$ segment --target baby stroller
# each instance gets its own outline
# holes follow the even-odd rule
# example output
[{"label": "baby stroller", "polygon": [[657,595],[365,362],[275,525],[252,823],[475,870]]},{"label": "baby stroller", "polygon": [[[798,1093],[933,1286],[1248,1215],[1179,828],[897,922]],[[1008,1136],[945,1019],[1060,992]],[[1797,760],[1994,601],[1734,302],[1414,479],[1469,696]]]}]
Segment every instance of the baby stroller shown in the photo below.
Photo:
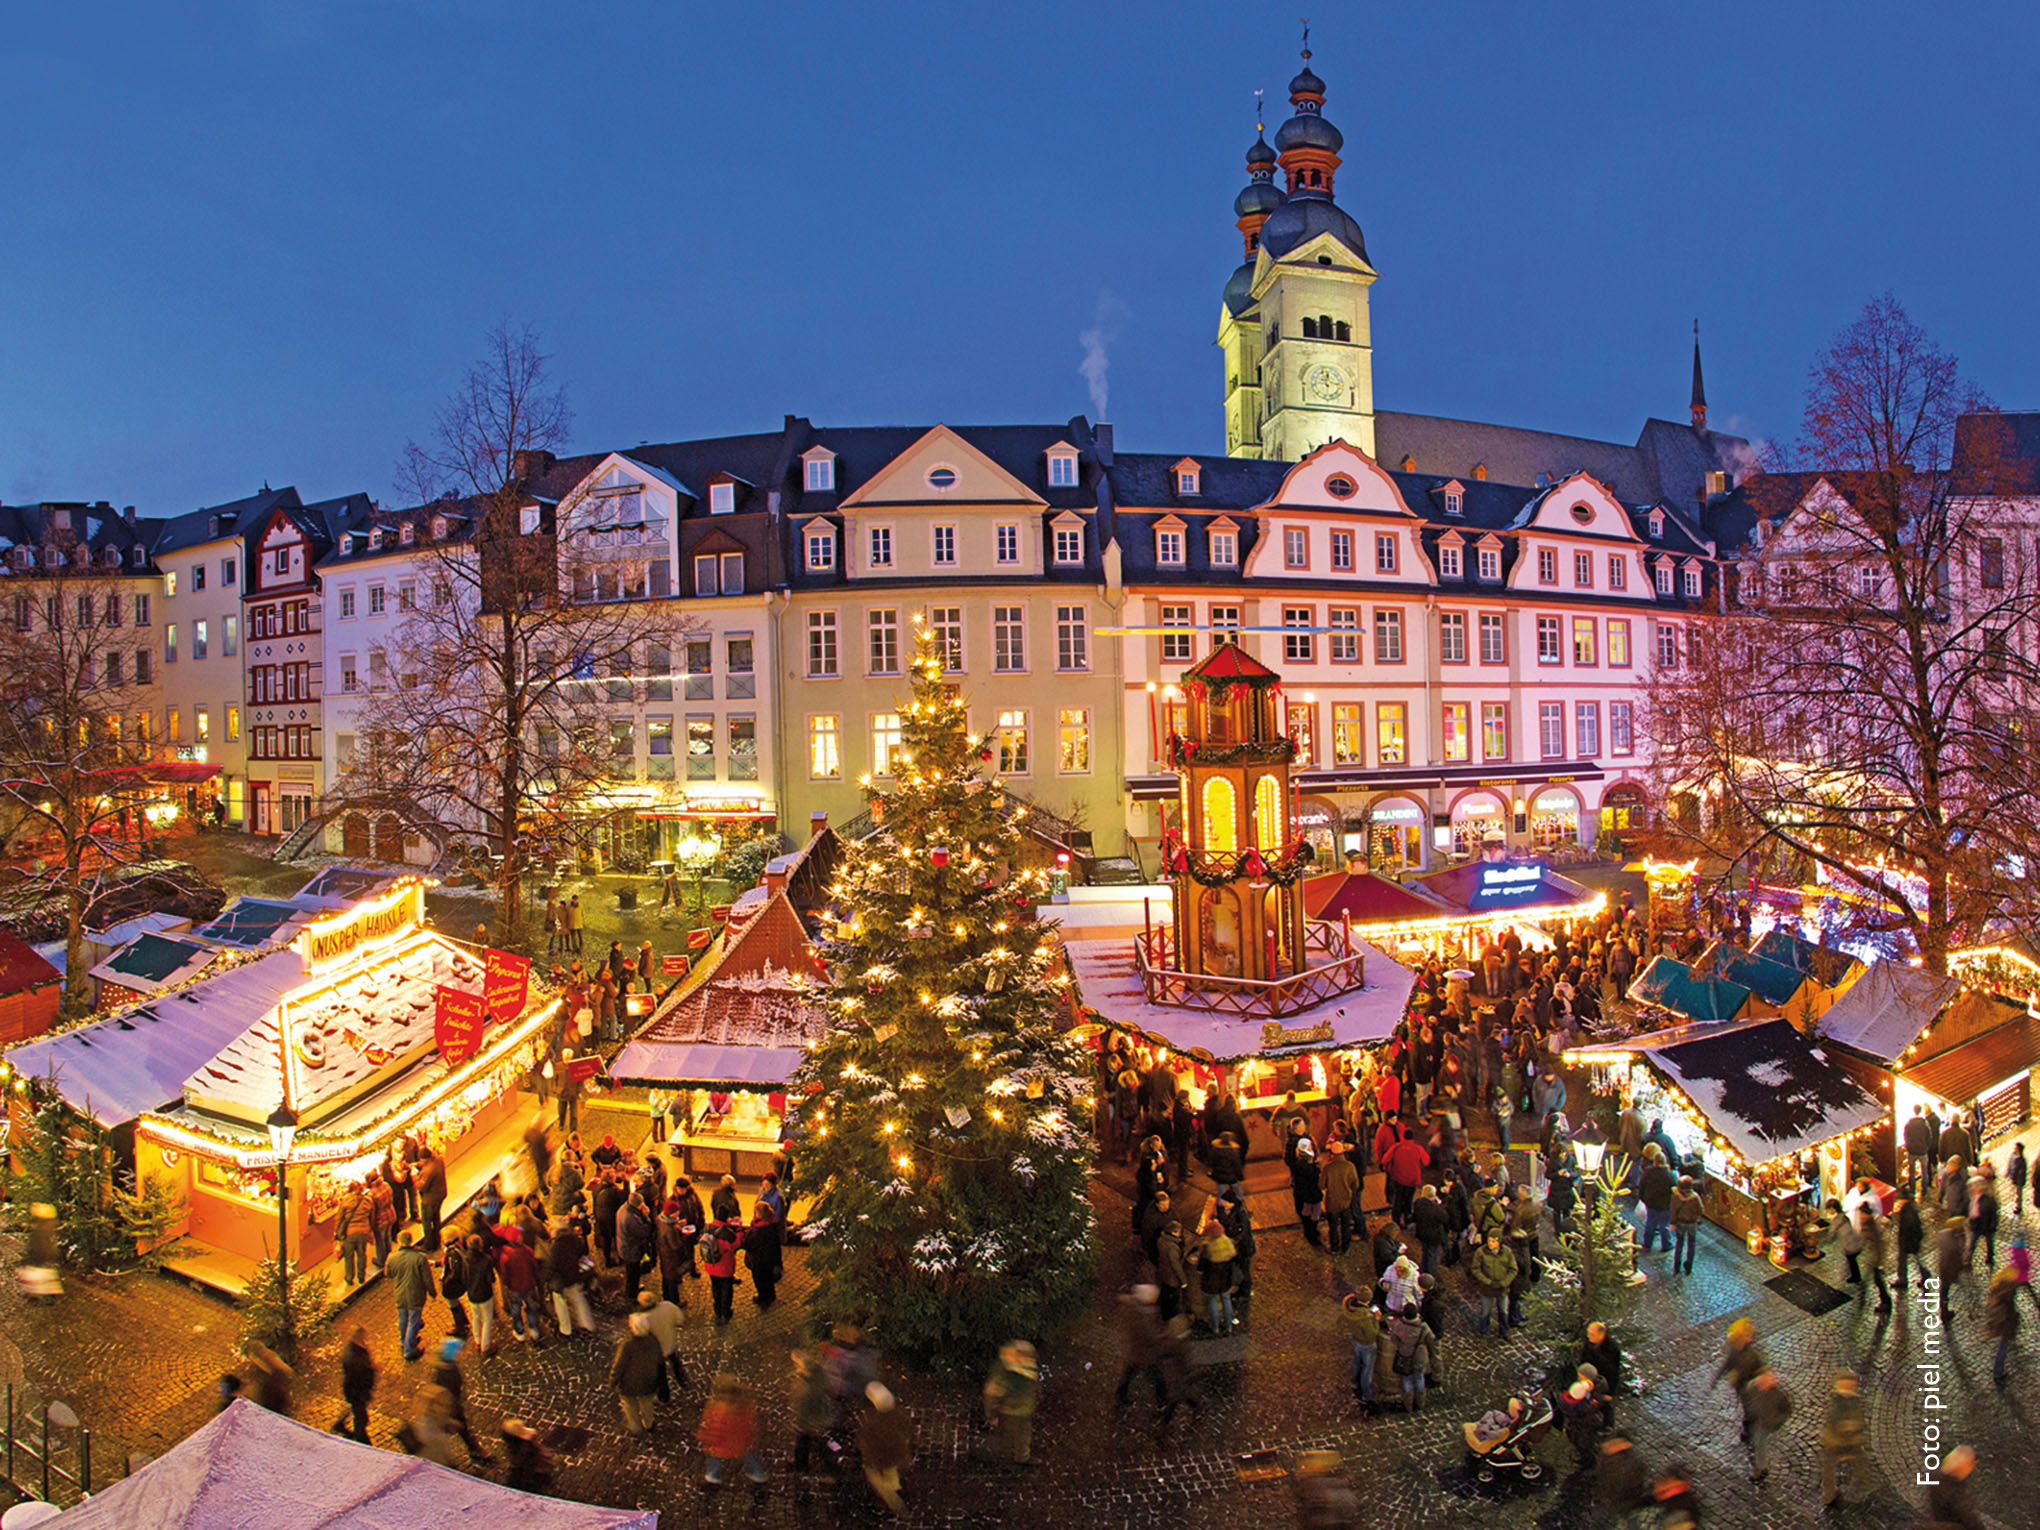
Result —
[{"label": "baby stroller", "polygon": [[1521,1396],[1511,1397],[1502,1409],[1493,1410],[1478,1422],[1462,1425],[1468,1451],[1468,1465],[1482,1484],[1493,1483],[1501,1473],[1514,1472],[1524,1481],[1536,1481],[1543,1476],[1545,1468],[1532,1454],[1533,1446],[1551,1429],[1554,1409],[1541,1390],[1531,1389]]}]

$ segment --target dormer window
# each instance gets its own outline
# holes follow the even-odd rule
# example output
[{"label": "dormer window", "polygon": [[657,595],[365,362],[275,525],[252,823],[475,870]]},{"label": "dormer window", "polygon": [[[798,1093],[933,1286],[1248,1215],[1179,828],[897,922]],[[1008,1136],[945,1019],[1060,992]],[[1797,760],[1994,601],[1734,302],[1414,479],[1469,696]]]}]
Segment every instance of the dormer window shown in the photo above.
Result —
[{"label": "dormer window", "polygon": [[1448,516],[1455,517],[1463,517],[1463,493],[1457,489],[1446,489],[1443,498],[1444,513]]},{"label": "dormer window", "polygon": [[220,518],[215,515],[208,518],[208,537],[217,538],[220,534]]},{"label": "dormer window", "polygon": [[1477,481],[1486,481],[1488,477],[1488,468],[1484,462],[1476,464],[1473,470],[1473,475]]},{"label": "dormer window", "polygon": [[110,569],[119,568],[121,560],[119,550],[115,548],[109,547],[103,550],[102,559],[103,566]]},{"label": "dormer window", "polygon": [[405,523],[399,529],[399,540],[401,545],[409,546],[414,544],[415,536],[415,527],[409,523]]},{"label": "dormer window", "polygon": [[145,549],[138,545],[130,548],[129,553],[130,561],[133,566],[138,568],[144,565],[146,557]]},{"label": "dormer window", "polygon": [[1235,568],[1238,563],[1238,533],[1236,524],[1228,519],[1215,524],[1208,531],[1208,542],[1207,551],[1209,564],[1216,569]]},{"label": "dormer window", "polygon": [[370,530],[368,537],[368,546],[371,551],[381,550],[383,543],[384,535],[381,527]]},{"label": "dormer window", "polygon": [[1483,546],[1478,549],[1478,579],[1484,583],[1498,583],[1501,578],[1501,550],[1494,546]]},{"label": "dormer window", "polygon": [[1673,594],[1673,572],[1670,563],[1661,562],[1656,565],[1654,572],[1654,582],[1657,593],[1664,595]]},{"label": "dormer window", "polygon": [[1438,570],[1440,577],[1456,579],[1462,577],[1462,549],[1458,543],[1443,543],[1438,550]]},{"label": "dormer window", "polygon": [[1702,592],[1702,573],[1698,566],[1689,566],[1683,572],[1683,593],[1687,599],[1698,599]]},{"label": "dormer window", "polygon": [[1154,534],[1156,564],[1162,568],[1180,569],[1186,565],[1187,540],[1183,523],[1178,517],[1170,516],[1157,523]]},{"label": "dormer window", "polygon": [[825,448],[816,447],[803,454],[803,487],[806,492],[833,492],[835,488],[835,456]]},{"label": "dormer window", "polygon": [[1664,534],[1664,519],[1662,513],[1652,512],[1648,520],[1648,534],[1651,539],[1661,539]]},{"label": "dormer window", "polygon": [[1180,496],[1198,496],[1201,492],[1201,465],[1194,460],[1185,458],[1174,464],[1171,470],[1171,480],[1175,493]]},{"label": "dormer window", "polygon": [[14,562],[16,567],[23,568],[33,567],[35,562],[35,553],[33,549],[25,546],[14,548]]},{"label": "dormer window", "polygon": [[835,565],[836,538],[834,528],[826,522],[809,525],[804,537],[805,553],[805,568],[812,573],[824,573],[832,571]]},{"label": "dormer window", "polygon": [[448,522],[444,516],[435,516],[431,524],[432,536],[435,541],[442,541],[446,539],[448,532]]},{"label": "dormer window", "polygon": [[727,482],[711,484],[709,488],[709,509],[711,514],[717,515],[734,513],[735,504],[735,484]]},{"label": "dormer window", "polygon": [[1084,560],[1084,533],[1080,523],[1073,525],[1058,525],[1054,528],[1053,543],[1053,561],[1058,565],[1067,566],[1081,564]]},{"label": "dormer window", "polygon": [[1078,485],[1078,453],[1064,442],[1049,448],[1047,455],[1048,485],[1052,488],[1072,488]]}]

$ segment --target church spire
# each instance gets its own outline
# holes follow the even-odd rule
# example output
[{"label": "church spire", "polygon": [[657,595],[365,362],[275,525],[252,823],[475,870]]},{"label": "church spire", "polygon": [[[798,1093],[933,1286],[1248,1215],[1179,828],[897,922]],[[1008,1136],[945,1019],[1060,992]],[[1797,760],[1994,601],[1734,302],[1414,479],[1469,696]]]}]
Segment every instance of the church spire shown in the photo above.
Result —
[{"label": "church spire", "polygon": [[1690,405],[1692,426],[1698,430],[1706,430],[1708,412],[1704,388],[1700,344],[1699,322],[1696,318],[1694,322],[1694,336],[1691,401]]}]

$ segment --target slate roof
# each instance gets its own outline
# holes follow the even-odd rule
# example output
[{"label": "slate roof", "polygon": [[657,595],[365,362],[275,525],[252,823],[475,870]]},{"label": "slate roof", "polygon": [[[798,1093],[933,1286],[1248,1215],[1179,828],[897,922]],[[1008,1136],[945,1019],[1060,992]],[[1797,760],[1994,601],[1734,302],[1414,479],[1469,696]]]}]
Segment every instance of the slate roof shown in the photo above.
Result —
[{"label": "slate roof", "polygon": [[310,921],[311,911],[289,902],[243,896],[238,899],[213,920],[192,930],[192,937],[211,943],[246,950],[274,943],[297,933],[290,926]]},{"label": "slate roof", "polygon": [[[90,549],[95,572],[136,575],[154,572],[148,553],[162,523],[150,518],[138,518],[130,525],[128,513],[103,502],[43,502],[27,505],[0,505],[0,551],[19,546],[41,548],[54,540],[66,548],[82,545]],[[119,568],[107,567],[105,557],[108,549],[118,555]],[[0,574],[12,573],[11,560],[0,563]],[[142,561],[138,564],[131,553],[134,548],[142,549]]]},{"label": "slate roof", "polygon": [[1955,490],[1964,494],[2040,495],[2040,412],[2026,411],[1963,415],[1957,422],[1952,457]]},{"label": "slate roof", "polygon": [[221,954],[198,944],[151,933],[142,935],[103,960],[90,974],[103,981],[144,994],[181,982],[215,960]]},{"label": "slate roof", "polygon": [[[275,508],[300,505],[301,501],[294,487],[287,486],[277,489],[265,488],[257,494],[166,518],[160,524],[153,551],[159,557],[196,545],[228,536],[243,538]],[[220,522],[218,532],[211,529],[214,517]]]},{"label": "slate roof", "polygon": [[1800,1154],[1836,1137],[1881,1120],[1888,1110],[1808,1041],[1787,1019],[1773,1019],[1732,1027],[1645,1053],[1648,1061],[1690,1097],[1710,1126],[1753,1166],[1775,1158]]}]

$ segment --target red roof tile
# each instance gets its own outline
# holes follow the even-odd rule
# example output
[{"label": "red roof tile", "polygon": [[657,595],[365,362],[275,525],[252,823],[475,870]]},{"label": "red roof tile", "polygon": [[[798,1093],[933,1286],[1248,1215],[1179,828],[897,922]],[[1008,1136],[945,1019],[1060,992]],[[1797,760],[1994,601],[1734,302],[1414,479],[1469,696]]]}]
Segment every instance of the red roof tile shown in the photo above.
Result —
[{"label": "red roof tile", "polygon": [[0,928],[0,995],[12,995],[63,982],[61,973],[30,946],[10,931]]}]

